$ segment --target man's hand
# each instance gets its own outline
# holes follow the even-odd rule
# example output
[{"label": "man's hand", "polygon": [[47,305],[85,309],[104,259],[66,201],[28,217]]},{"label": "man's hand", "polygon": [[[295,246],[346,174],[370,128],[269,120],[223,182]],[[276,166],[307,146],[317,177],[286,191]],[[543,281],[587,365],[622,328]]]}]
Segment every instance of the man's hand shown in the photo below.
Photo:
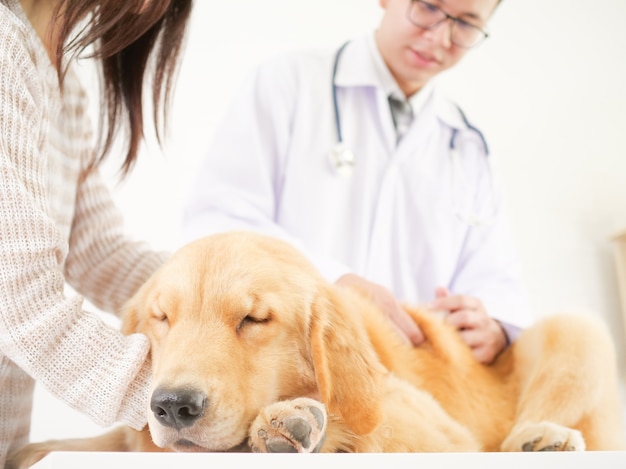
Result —
[{"label": "man's hand", "polygon": [[506,347],[507,341],[506,335],[499,323],[488,315],[481,301],[474,297],[459,295],[451,295],[444,287],[438,287],[435,293],[436,299],[429,305],[430,309],[449,313],[445,320],[459,331],[462,339],[472,350],[474,357],[480,362],[486,364],[492,363],[501,351]]},{"label": "man's hand", "polygon": [[416,324],[395,298],[389,290],[378,284],[369,281],[355,274],[350,273],[342,276],[335,282],[337,285],[354,287],[370,296],[371,300],[382,309],[398,332],[401,337],[409,343],[416,345],[420,345],[424,340],[424,336],[422,332]]}]

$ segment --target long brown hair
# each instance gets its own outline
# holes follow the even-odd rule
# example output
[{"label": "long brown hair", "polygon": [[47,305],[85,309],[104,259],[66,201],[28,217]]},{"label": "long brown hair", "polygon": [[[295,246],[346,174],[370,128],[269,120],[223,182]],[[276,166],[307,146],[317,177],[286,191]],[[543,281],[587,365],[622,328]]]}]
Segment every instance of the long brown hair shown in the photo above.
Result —
[{"label": "long brown hair", "polygon": [[166,123],[167,110],[187,24],[191,12],[192,0],[151,0],[144,6],[144,0],[60,0],[57,11],[57,18],[62,18],[56,55],[56,63],[61,84],[66,57],[70,54],[77,54],[92,46],[94,52],[89,56],[99,60],[102,81],[101,90],[99,153],[93,164],[97,165],[106,158],[120,129],[127,129],[126,156],[121,166],[122,174],[126,176],[136,160],[141,140],[144,136],[144,108],[143,99],[144,85],[149,82],[152,86],[153,120],[157,138],[160,142]]}]

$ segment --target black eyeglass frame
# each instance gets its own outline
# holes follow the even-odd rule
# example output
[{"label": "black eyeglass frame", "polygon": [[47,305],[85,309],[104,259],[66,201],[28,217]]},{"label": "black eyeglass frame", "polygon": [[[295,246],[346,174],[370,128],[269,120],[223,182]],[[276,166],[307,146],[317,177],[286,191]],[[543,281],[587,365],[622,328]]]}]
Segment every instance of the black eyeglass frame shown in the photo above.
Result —
[{"label": "black eyeglass frame", "polygon": [[[433,29],[444,22],[449,20],[453,23],[450,29],[450,41],[457,46],[465,49],[469,49],[477,46],[489,37],[489,33],[485,30],[458,17],[449,14],[436,5],[422,0],[410,0],[409,6],[407,10],[407,18],[413,25],[423,29],[429,30]],[[416,23],[412,18],[411,14],[413,7],[417,3],[425,5],[434,10],[437,10],[439,13],[444,15],[440,20],[430,25],[424,25]],[[453,40],[453,35],[454,27],[459,22],[463,23],[481,33],[476,42],[470,45],[466,45],[460,44]]]}]

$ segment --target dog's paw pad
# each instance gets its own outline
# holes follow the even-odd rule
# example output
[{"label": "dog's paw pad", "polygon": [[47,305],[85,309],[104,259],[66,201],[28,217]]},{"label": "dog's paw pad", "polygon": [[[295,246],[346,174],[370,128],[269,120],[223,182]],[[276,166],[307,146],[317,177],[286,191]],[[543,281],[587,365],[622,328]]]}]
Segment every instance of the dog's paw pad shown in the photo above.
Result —
[{"label": "dog's paw pad", "polygon": [[271,427],[276,431],[268,435],[267,431],[262,429],[258,432],[259,438],[264,439],[267,452],[280,453],[298,452],[299,447],[306,451],[310,448],[312,427],[306,420],[297,416],[295,417],[288,417],[281,421],[275,419],[270,422]]},{"label": "dog's paw pad", "polygon": [[269,453],[298,453],[297,448],[287,440],[274,439],[272,440],[266,441],[266,448]]},{"label": "dog's paw pad", "polygon": [[326,419],[326,415],[320,408],[312,406],[308,406],[307,408],[309,412],[313,415],[317,423],[318,429],[321,430],[325,427]]},{"label": "dog's paw pad", "polygon": [[312,431],[312,427],[307,421],[300,417],[288,417],[282,422],[288,432],[290,433],[294,440],[298,441],[304,448],[309,448],[311,444],[310,436]]},{"label": "dog's paw pad", "polygon": [[284,401],[273,404],[263,409],[252,425],[249,439],[252,450],[258,452],[319,452],[325,438],[325,431],[327,419],[324,406],[319,402],[306,398],[300,398],[289,401]]},{"label": "dog's paw pad", "polygon": [[550,451],[585,451],[585,443],[581,433],[576,430],[550,422],[542,422],[540,423],[526,423],[516,425],[509,435],[504,441],[501,446],[501,451],[522,451],[527,452]]}]

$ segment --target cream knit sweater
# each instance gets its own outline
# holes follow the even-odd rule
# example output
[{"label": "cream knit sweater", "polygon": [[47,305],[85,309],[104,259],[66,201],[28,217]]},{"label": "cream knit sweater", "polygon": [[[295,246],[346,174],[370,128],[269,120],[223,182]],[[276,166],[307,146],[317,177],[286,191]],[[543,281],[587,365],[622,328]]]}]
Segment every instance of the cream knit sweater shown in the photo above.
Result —
[{"label": "cream knit sweater", "polygon": [[17,0],[0,0],[0,467],[4,466],[7,453],[26,442],[29,430],[34,379],[63,401],[104,426],[121,421],[138,429],[145,425],[149,383],[148,340],[142,335],[123,336],[118,330],[105,324],[98,315],[82,309],[83,297],[64,295],[65,282],[103,311],[119,311],[121,306],[165,259],[164,255],[151,252],[147,247],[123,237],[121,216],[112,203],[109,192],[96,171],[82,181],[81,171],[93,156],[91,125],[88,118],[86,96],[76,74],[70,68],[61,94],[56,73],[37,35],[30,25]]}]

